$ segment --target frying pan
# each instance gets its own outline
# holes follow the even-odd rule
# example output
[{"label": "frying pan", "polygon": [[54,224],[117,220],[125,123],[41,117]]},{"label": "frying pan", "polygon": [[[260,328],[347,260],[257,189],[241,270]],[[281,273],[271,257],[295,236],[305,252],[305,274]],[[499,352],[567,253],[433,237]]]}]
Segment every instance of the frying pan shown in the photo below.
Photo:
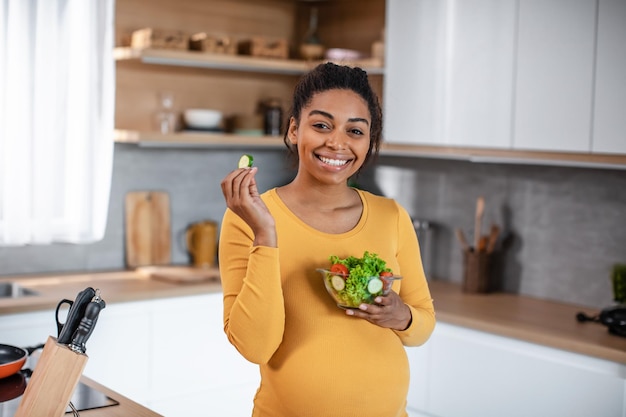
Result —
[{"label": "frying pan", "polygon": [[12,400],[22,395],[25,391],[27,383],[27,377],[26,372],[22,371],[14,374],[8,377],[0,379],[0,403]]},{"label": "frying pan", "polygon": [[36,350],[44,346],[42,345],[44,344],[33,347],[27,348],[22,348],[10,345],[0,344],[0,379],[8,377],[20,371],[29,355]]}]

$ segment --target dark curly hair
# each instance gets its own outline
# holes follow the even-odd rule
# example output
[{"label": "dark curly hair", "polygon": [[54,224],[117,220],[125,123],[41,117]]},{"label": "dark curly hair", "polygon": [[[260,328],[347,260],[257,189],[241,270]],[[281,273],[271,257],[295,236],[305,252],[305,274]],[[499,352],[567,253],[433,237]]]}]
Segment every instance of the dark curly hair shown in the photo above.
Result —
[{"label": "dark curly hair", "polygon": [[[371,119],[370,132],[370,145],[363,166],[369,161],[372,156],[377,157],[382,139],[382,112],[379,101],[370,84],[366,72],[360,68],[349,67],[328,62],[319,65],[301,77],[294,90],[292,106],[287,117],[287,127],[292,116],[299,125],[302,109],[310,103],[314,95],[332,89],[338,89],[351,90],[363,98],[367,103]],[[297,145],[293,145],[288,138],[288,128],[285,129],[284,142],[288,148],[289,154],[297,160],[298,156]]]}]

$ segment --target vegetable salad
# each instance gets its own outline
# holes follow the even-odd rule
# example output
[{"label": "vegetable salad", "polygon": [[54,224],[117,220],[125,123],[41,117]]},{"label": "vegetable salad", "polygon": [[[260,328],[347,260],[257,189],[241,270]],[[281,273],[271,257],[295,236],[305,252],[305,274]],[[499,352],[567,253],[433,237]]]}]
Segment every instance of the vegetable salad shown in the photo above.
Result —
[{"label": "vegetable salad", "polygon": [[352,307],[357,307],[362,303],[371,303],[375,297],[384,293],[390,288],[391,280],[388,279],[394,275],[386,265],[386,262],[375,254],[365,251],[363,257],[359,258],[352,256],[342,259],[332,254],[329,259],[331,263],[330,273],[326,273],[326,284],[331,286],[335,293],[338,303],[343,306]]}]

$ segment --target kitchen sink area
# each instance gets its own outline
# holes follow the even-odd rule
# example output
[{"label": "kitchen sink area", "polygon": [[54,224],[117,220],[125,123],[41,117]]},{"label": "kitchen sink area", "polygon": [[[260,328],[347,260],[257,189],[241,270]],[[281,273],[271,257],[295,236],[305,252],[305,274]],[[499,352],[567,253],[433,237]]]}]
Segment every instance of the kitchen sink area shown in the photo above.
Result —
[{"label": "kitchen sink area", "polygon": [[0,284],[0,299],[13,298],[19,298],[31,296],[36,296],[40,294],[37,291],[24,287],[19,284],[15,282],[5,282]]}]

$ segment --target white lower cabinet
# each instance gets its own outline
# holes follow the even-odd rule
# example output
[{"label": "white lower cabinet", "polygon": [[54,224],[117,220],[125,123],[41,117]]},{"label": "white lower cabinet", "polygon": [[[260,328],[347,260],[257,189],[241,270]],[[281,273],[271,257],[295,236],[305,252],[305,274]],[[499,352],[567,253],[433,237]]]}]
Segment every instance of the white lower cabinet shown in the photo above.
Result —
[{"label": "white lower cabinet", "polygon": [[422,348],[408,348],[412,378],[408,402],[409,410],[415,413],[439,417],[479,417],[575,416],[586,417],[591,416],[626,417],[625,397],[626,393],[626,365],[594,358],[442,323],[438,323],[432,338]]},{"label": "white lower cabinet", "polygon": [[[251,415],[253,398],[260,379],[257,366],[246,361],[228,341],[223,331],[222,293],[216,293],[166,299],[109,304],[102,311],[93,334],[87,344],[88,361],[84,371],[85,375],[123,395],[167,417],[219,415],[225,417],[243,417]],[[0,317],[0,339],[2,343],[23,346],[30,346],[45,342],[49,335],[57,336],[53,310]]]},{"label": "white lower cabinet", "polygon": [[[431,338],[424,346],[407,348],[411,369],[411,382],[408,398],[409,417],[476,417],[579,416],[626,417],[626,364],[621,364],[439,322]],[[95,330],[87,345],[89,359],[84,374],[165,416],[202,416],[243,417],[251,415],[253,397],[259,382],[258,367],[242,358],[225,337],[222,321],[222,293],[216,293],[168,299],[109,304],[102,312]],[[30,346],[45,342],[49,335],[56,336],[54,310],[4,316],[0,317],[0,340],[7,345]]]}]

